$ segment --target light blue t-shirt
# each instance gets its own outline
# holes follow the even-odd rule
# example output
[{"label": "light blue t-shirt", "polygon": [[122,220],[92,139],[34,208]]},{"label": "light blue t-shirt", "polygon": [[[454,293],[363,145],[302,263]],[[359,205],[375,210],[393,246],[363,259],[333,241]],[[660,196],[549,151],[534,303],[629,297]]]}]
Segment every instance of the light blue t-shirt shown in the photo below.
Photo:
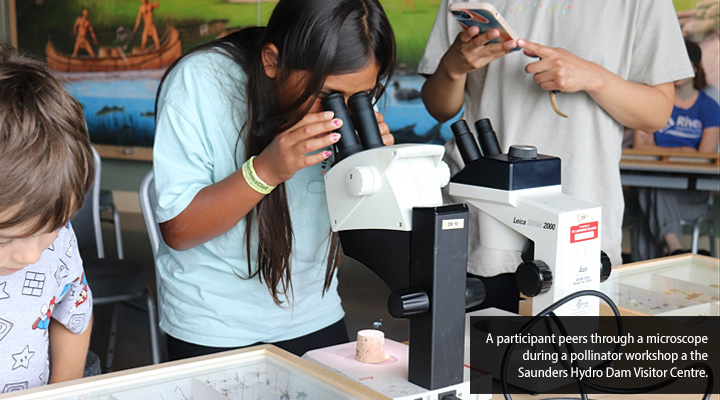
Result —
[{"label": "light blue t-shirt", "polygon": [[[344,316],[335,277],[328,291],[322,294],[331,232],[326,201],[322,165],[318,164],[301,170],[285,183],[294,235],[291,260],[293,293],[281,306],[275,304],[265,283],[256,278],[242,279],[248,275],[244,220],[219,237],[185,251],[175,251],[162,243],[156,259],[162,284],[159,297],[161,308],[160,327],[170,335],[185,341],[212,347],[231,347],[291,339],[314,332],[338,321]],[[159,222],[171,220],[183,211],[202,188],[220,181],[236,171],[245,160],[243,141],[237,138],[246,116],[244,93],[246,78],[241,68],[226,56],[217,52],[204,51],[185,57],[165,79],[158,101],[156,136],[153,150],[155,181],[158,197],[157,217]],[[253,271],[256,267],[257,236],[251,244]]]}]

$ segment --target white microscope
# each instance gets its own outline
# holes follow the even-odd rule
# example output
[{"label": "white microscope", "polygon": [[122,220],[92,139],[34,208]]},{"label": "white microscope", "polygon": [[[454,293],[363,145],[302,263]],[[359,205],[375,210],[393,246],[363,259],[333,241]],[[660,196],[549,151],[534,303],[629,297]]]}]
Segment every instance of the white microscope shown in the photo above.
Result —
[{"label": "white microscope", "polygon": [[[522,252],[522,261],[517,267],[514,279],[518,290],[532,299],[531,315],[536,315],[552,304],[570,294],[585,290],[598,290],[600,281],[606,279],[610,272],[610,261],[600,248],[601,211],[600,207],[561,193],[561,162],[559,158],[539,154],[534,146],[510,146],[509,154],[502,154],[494,131],[488,118],[476,121],[477,141],[464,120],[460,120],[451,126],[461,156],[465,164],[464,168],[452,177],[448,189],[449,194],[464,201],[478,210],[479,242],[484,254],[496,254],[497,250]],[[489,333],[514,334],[522,325],[511,313],[496,309],[483,309],[468,314],[466,325],[466,342],[471,343],[471,337],[484,337]],[[472,367],[488,371],[497,379],[502,373],[501,363],[507,346],[496,346],[477,339],[472,341]],[[594,316],[599,314],[598,297],[583,296],[556,309],[555,315],[574,316]],[[534,392],[544,392],[567,383],[560,380],[536,379],[521,379],[510,373],[507,382]],[[517,351],[509,361],[509,370],[517,371],[519,367],[531,368],[539,365],[517,359]],[[552,364],[549,368],[562,369],[562,364]],[[498,262],[487,257],[484,262]],[[508,260],[500,255],[496,260]]]},{"label": "white microscope", "polygon": [[479,280],[466,283],[467,253],[467,208],[465,204],[443,205],[441,188],[448,184],[450,170],[442,160],[443,146],[414,144],[383,146],[371,102],[367,94],[359,93],[350,97],[348,104],[353,113],[351,117],[341,94],[327,96],[323,101],[324,108],[343,120],[341,139],[336,146],[336,162],[325,175],[327,199],[332,230],[339,233],[344,254],[355,259],[375,272],[393,291],[388,300],[388,309],[394,318],[409,318],[409,346],[385,338],[387,361],[376,364],[366,364],[355,360],[355,342],[310,351],[304,357],[348,376],[393,399],[464,400],[479,398],[470,393],[469,373],[464,365],[465,304],[480,303],[484,298],[484,287]]},{"label": "white microscope", "polygon": [[[516,282],[521,292],[532,299],[532,315],[536,314],[567,295],[583,290],[598,290],[600,282],[606,280],[610,273],[610,261],[600,247],[601,211],[600,207],[561,193],[561,159],[539,154],[534,146],[511,145],[508,154],[502,154],[489,119],[481,119],[475,123],[480,148],[464,119],[454,123],[452,127],[465,167],[451,178],[448,194],[462,199],[479,210],[480,243],[484,247],[501,250],[523,250],[523,262],[517,267]],[[559,308],[555,314],[571,316],[593,316],[599,313],[598,297],[584,296]]]}]

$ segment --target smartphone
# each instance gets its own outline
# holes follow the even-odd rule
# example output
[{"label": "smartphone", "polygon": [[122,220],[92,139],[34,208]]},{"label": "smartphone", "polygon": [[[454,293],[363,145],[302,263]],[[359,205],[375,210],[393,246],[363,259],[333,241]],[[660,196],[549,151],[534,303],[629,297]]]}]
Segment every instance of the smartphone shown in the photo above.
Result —
[{"label": "smartphone", "polygon": [[[482,34],[492,29],[496,29],[500,31],[500,37],[493,40],[489,43],[498,43],[513,39],[518,40],[519,38],[497,10],[492,4],[485,2],[459,2],[450,4],[449,11],[465,30],[472,26],[477,26]],[[519,49],[518,46],[514,51]]]}]

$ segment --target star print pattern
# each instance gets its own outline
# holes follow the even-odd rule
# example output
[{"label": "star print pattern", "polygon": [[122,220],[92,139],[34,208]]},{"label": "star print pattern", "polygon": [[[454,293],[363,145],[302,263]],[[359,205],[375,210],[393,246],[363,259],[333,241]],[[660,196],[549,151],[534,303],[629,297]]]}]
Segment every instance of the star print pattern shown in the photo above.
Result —
[{"label": "star print pattern", "polygon": [[23,350],[19,353],[13,354],[12,358],[16,361],[12,368],[13,370],[22,367],[28,369],[30,362],[30,360],[33,356],[35,352],[29,350],[29,346],[26,345]]}]

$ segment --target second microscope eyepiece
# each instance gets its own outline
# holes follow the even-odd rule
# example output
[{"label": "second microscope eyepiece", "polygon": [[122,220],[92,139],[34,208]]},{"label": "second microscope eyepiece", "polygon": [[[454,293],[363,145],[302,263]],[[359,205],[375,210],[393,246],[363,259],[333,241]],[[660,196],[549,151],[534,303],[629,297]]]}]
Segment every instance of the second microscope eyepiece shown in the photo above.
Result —
[{"label": "second microscope eyepiece", "polygon": [[348,100],[348,105],[352,113],[352,118],[360,140],[364,149],[370,149],[384,146],[382,140],[374,110],[368,93],[364,92],[359,92],[352,95]]},{"label": "second microscope eyepiece", "polygon": [[321,103],[325,111],[334,111],[334,117],[342,120],[343,124],[340,128],[335,131],[341,135],[340,139],[335,145],[335,154],[336,162],[348,157],[363,150],[363,149],[356,135],[352,117],[345,103],[344,96],[340,93],[334,93],[322,99]]},{"label": "second microscope eyepiece", "polygon": [[464,163],[468,165],[474,161],[482,157],[477,143],[465,120],[461,119],[451,125],[451,129],[454,135],[456,142]]},{"label": "second microscope eyepiece", "polygon": [[476,132],[477,130],[478,141],[484,157],[502,154],[502,152],[495,132],[489,119],[486,117],[475,122]]}]

